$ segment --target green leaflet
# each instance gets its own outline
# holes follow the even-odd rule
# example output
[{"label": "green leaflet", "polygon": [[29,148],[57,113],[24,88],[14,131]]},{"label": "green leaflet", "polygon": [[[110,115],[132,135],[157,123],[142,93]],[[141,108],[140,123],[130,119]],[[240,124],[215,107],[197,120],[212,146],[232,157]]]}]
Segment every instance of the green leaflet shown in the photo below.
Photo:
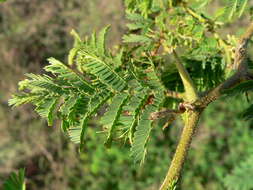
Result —
[{"label": "green leaflet", "polygon": [[26,74],[26,75],[29,79],[22,81],[24,82],[19,84],[23,84],[22,85],[23,90],[25,88],[31,90],[31,92],[36,93],[41,93],[41,91],[46,91],[50,93],[60,94],[58,95],[60,95],[64,93],[64,90],[58,84],[54,83],[52,78],[46,75],[40,75],[30,74]]},{"label": "green leaflet", "polygon": [[146,36],[142,35],[132,34],[128,34],[130,35],[124,35],[123,38],[123,42],[128,43],[148,43],[152,41],[151,39]]},{"label": "green leaflet", "polygon": [[76,101],[78,95],[74,94],[65,99],[63,104],[61,106],[59,110],[59,111],[61,114],[61,115],[65,116],[69,115],[70,112],[72,107],[75,105]]},{"label": "green leaflet", "polygon": [[136,22],[141,22],[145,23],[146,20],[150,21],[149,22],[153,20],[147,19],[145,19],[142,15],[137,13],[133,13],[127,12],[126,17],[128,20]]},{"label": "green leaflet", "polygon": [[224,21],[230,21],[234,19],[236,17],[241,17],[243,13],[247,6],[248,0],[228,0],[227,2],[227,6],[224,8],[223,13],[221,16]]},{"label": "green leaflet", "polygon": [[108,131],[108,135],[106,140],[105,143],[104,143],[106,147],[110,147],[112,142],[115,129],[117,121],[120,116],[122,109],[122,107],[126,101],[128,97],[128,94],[124,93],[116,95],[113,99],[108,110],[100,120],[100,122]]},{"label": "green leaflet", "polygon": [[90,98],[84,95],[79,95],[78,98],[77,96],[73,105],[70,109],[67,118],[70,125],[71,126],[75,126],[77,122],[79,122],[86,114],[89,110],[88,103],[89,105]]},{"label": "green leaflet", "polygon": [[116,72],[106,63],[102,60],[94,55],[92,55],[88,53],[85,51],[80,51],[79,53],[83,58],[84,63],[83,61],[82,67],[88,72],[96,76],[102,83],[106,85],[113,90],[120,92],[127,86],[127,84],[123,78]]},{"label": "green leaflet", "polygon": [[127,13],[127,15],[126,16],[128,20],[132,21],[132,22],[126,25],[130,31],[132,30],[136,30],[143,29],[142,34],[148,31],[151,26],[152,26],[153,22],[151,19],[145,18],[140,14],[132,13]]},{"label": "green leaflet", "polygon": [[122,126],[128,130],[128,137],[130,141],[131,145],[133,141],[134,131],[135,133],[135,127],[137,123],[139,114],[140,114],[141,108],[146,100],[147,100],[148,94],[146,90],[142,89],[138,90],[137,89],[137,93],[131,96],[128,102],[122,108],[122,113],[118,120],[118,124]]},{"label": "green leaflet", "polygon": [[20,169],[17,174],[13,172],[9,177],[4,183],[3,186],[3,190],[24,190],[26,189],[25,178],[25,171],[24,169]]},{"label": "green leaflet", "polygon": [[92,117],[92,115],[96,113],[96,112],[112,95],[111,93],[106,90],[105,90],[97,94],[90,98],[89,102],[86,103],[87,109],[88,111],[82,115],[82,118],[80,118],[80,121],[78,126],[73,126],[69,128],[68,133],[70,137],[70,138],[73,142],[78,144],[81,143],[80,148],[81,149],[82,149],[84,141],[84,135],[87,125],[88,120]]},{"label": "green leaflet", "polygon": [[74,38],[74,47],[78,47],[82,42],[81,38],[80,37],[77,32],[73,29],[72,29],[70,33]]},{"label": "green leaflet", "polygon": [[173,180],[171,184],[170,185],[168,190],[176,190],[177,188],[177,180]]},{"label": "green leaflet", "polygon": [[152,105],[150,105],[146,107],[140,119],[139,123],[136,128],[136,132],[135,132],[132,146],[131,150],[131,154],[134,158],[134,162],[140,161],[143,162],[146,154],[146,146],[151,130],[151,125],[152,121],[150,120],[149,119],[150,114],[155,111],[155,110]]},{"label": "green leaflet", "polygon": [[107,34],[110,27],[108,26],[106,27],[105,27],[100,31],[98,35],[96,44],[97,48],[97,51],[98,55],[103,56],[107,55],[106,54],[105,45],[106,34]]},{"label": "green leaflet", "polygon": [[107,100],[113,96],[113,94],[112,93],[107,91],[108,90],[105,90],[100,93],[100,94],[93,96],[89,104],[89,111],[86,118],[83,119],[81,123],[82,131],[81,130],[80,140],[81,144],[80,145],[80,149],[81,151],[84,145],[84,136],[88,120],[92,115],[96,113],[99,108],[106,103]]},{"label": "green leaflet", "polygon": [[124,2],[129,11],[133,12],[134,11],[141,12],[142,15],[146,18],[150,12],[153,5],[157,1],[149,0],[125,0]]},{"label": "green leaflet", "polygon": [[77,53],[80,48],[79,47],[75,47],[73,48],[69,51],[68,58],[68,63],[71,67],[73,65],[75,57],[76,57]]},{"label": "green leaflet", "polygon": [[37,106],[35,110],[42,118],[46,118],[48,122],[48,125],[51,126],[53,125],[54,115],[54,111],[56,108],[56,104],[57,106],[58,100],[60,98],[56,97],[49,97],[45,98],[36,104],[36,106]]},{"label": "green leaflet", "polygon": [[39,94],[23,93],[19,93],[21,94],[16,94],[12,95],[12,97],[8,102],[9,106],[14,106],[14,107],[29,103],[33,103],[35,101],[39,99],[41,99],[41,95]]},{"label": "green leaflet", "polygon": [[69,33],[74,37],[74,47],[69,51],[68,58],[68,63],[70,66],[73,65],[74,61],[75,56],[76,58],[77,53],[81,46],[82,42],[81,38],[80,37],[75,30],[73,30]]},{"label": "green leaflet", "polygon": [[59,79],[63,79],[67,81],[73,88],[77,88],[82,92],[90,94],[93,94],[94,92],[94,88],[80,76],[72,70],[70,69],[65,65],[59,61],[53,58],[49,58],[48,60],[50,64],[44,68],[46,70],[44,71],[50,72],[54,74],[57,74]]},{"label": "green leaflet", "polygon": [[127,26],[129,30],[134,30],[141,29],[146,26],[144,25],[143,25],[140,23],[130,23],[128,24],[127,25]]},{"label": "green leaflet", "polygon": [[122,61],[123,53],[124,49],[120,49],[119,53],[115,55],[116,56],[112,58],[113,66],[115,69],[120,68],[118,67],[122,66]]},{"label": "green leaflet", "polygon": [[61,127],[62,131],[66,133],[68,131],[69,127],[69,123],[64,119],[62,119],[61,123]]},{"label": "green leaflet", "polygon": [[[234,14],[235,14],[237,7],[238,0],[233,0],[235,1],[230,1],[231,3],[231,6],[228,7],[228,19],[231,20],[232,19]],[[233,5],[232,3],[233,2]]]},{"label": "green leaflet", "polygon": [[156,69],[153,62],[151,61],[153,60],[149,60],[150,66],[145,72],[147,77],[147,82],[150,87],[150,88],[160,90],[165,90],[165,88],[160,79],[157,75],[156,70]]},{"label": "green leaflet", "polygon": [[158,93],[154,95],[153,104],[150,104],[146,106],[141,116],[138,124],[136,128],[136,133],[135,131],[134,136],[133,143],[131,149],[131,156],[135,157],[134,158],[134,162],[136,162],[140,161],[142,165],[143,161],[144,163],[146,152],[147,152],[146,148],[150,135],[150,133],[152,129],[152,120],[149,119],[151,113],[152,113],[158,110],[161,103],[162,103],[164,96],[163,94],[158,94]]},{"label": "green leaflet", "polygon": [[79,144],[80,143],[80,139],[82,128],[81,126],[77,127],[73,127],[68,129],[68,133],[70,140],[76,144]]},{"label": "green leaflet", "polygon": [[86,96],[82,94],[74,94],[65,99],[61,106],[59,110],[59,112],[61,116],[62,121],[61,126],[62,130],[65,132],[67,131],[69,127],[77,125],[80,119],[80,118],[84,116],[88,110],[89,97]]},{"label": "green leaflet", "polygon": [[97,56],[102,57],[106,57],[108,56],[107,53],[105,46],[105,42],[106,36],[107,35],[110,28],[110,26],[106,26],[108,27],[104,27],[98,34],[97,36],[95,32],[94,32],[89,40],[85,41],[84,43],[85,45],[81,47],[85,49],[90,53],[95,54]]},{"label": "green leaflet", "polygon": [[241,17],[247,6],[248,0],[240,0],[238,4],[239,5],[238,8],[239,6],[238,17]]}]

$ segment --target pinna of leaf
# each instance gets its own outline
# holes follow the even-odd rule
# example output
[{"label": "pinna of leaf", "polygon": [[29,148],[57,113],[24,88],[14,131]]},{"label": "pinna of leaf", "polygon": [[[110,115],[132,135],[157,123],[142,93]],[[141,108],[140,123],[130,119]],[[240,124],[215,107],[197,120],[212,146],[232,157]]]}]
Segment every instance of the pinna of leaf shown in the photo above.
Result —
[{"label": "pinna of leaf", "polygon": [[[54,77],[45,74],[41,75],[27,74],[28,79],[20,82],[19,85],[20,93],[16,94],[9,100],[9,104],[13,106],[17,106],[28,103],[32,103],[36,107],[35,111],[42,117],[47,119],[49,125],[53,125],[53,121],[57,118],[62,120],[62,127],[63,131],[69,134],[71,140],[79,144],[82,150],[85,142],[85,131],[88,126],[88,122],[105,104],[109,104],[108,108],[100,120],[108,134],[105,143],[106,147],[110,147],[114,139],[121,138],[129,139],[132,145],[131,153],[135,161],[143,161],[145,156],[146,148],[152,128],[152,120],[149,119],[151,113],[158,111],[164,100],[164,94],[148,84],[156,84],[159,89],[164,89],[158,78],[152,62],[150,60],[147,70],[149,70],[147,75],[148,79],[148,83],[141,83],[137,73],[131,67],[127,68],[119,67],[122,63],[118,53],[115,57],[105,49],[105,37],[109,27],[105,27],[98,35],[93,34],[91,38],[83,42],[76,32],[72,31],[72,33],[75,38],[75,47],[70,51],[69,58],[69,65],[76,65],[77,71],[57,60],[53,58],[48,59],[50,64],[44,68],[47,72],[52,73]],[[151,103],[147,98],[151,96],[154,98]],[[122,56],[121,50],[119,55]],[[87,80],[87,76],[91,79]],[[117,61],[114,66],[115,60]]]}]

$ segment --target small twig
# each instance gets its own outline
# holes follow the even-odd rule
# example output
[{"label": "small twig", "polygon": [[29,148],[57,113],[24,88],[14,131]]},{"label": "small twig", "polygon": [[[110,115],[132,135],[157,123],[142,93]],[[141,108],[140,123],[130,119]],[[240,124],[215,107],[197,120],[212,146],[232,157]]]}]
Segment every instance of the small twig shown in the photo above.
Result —
[{"label": "small twig", "polygon": [[187,114],[188,119],[187,119],[181,135],[180,140],[175,153],[171,162],[171,164],[168,171],[166,176],[160,188],[160,190],[168,190],[172,183],[173,183],[177,182],[181,174],[182,169],[188,152],[191,142],[192,138],[194,134],[200,117],[201,111],[189,111]]},{"label": "small twig", "polygon": [[151,120],[155,120],[163,118],[169,115],[177,115],[182,113],[186,110],[181,110],[167,109],[163,109],[163,110],[156,112],[151,113],[149,119]]},{"label": "small twig", "polygon": [[151,120],[155,120],[166,117],[166,116],[171,115],[176,115],[181,114],[188,110],[194,110],[195,108],[193,104],[191,103],[185,102],[181,102],[180,104],[179,102],[178,108],[177,110],[173,109],[164,109],[160,111],[151,113],[149,119]]},{"label": "small twig", "polygon": [[202,23],[206,23],[210,25],[210,24],[214,24],[214,23],[213,21],[202,16],[198,14],[192,9],[184,5],[183,8],[184,6],[185,11],[189,14],[194,18],[198,20],[198,21]]}]

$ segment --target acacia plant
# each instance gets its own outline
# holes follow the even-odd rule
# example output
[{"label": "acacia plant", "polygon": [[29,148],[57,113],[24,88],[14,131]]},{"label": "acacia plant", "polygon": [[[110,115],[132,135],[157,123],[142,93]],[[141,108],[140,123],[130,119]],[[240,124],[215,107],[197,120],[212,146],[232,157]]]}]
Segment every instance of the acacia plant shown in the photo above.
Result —
[{"label": "acacia plant", "polygon": [[[105,47],[106,34],[110,34],[109,27],[103,28],[98,34],[94,33],[89,37],[81,38],[73,29],[71,33],[74,37],[74,46],[69,52],[67,65],[53,58],[48,58],[49,64],[43,69],[47,72],[41,75],[31,74],[26,74],[27,78],[19,83],[19,92],[10,99],[9,104],[15,106],[32,103],[40,116],[47,119],[49,126],[53,125],[55,119],[61,120],[62,131],[67,134],[73,142],[80,144],[80,151],[84,150],[86,138],[86,130],[89,126],[89,122],[95,118],[102,127],[102,131],[107,134],[104,144],[108,148],[115,142],[129,143],[131,147],[130,152],[135,162],[143,163],[148,151],[148,143],[152,135],[152,130],[162,130],[162,126],[154,120],[167,119],[165,126],[171,125],[175,119],[182,119],[184,126],[178,145],[167,174],[160,188],[161,190],[174,189],[179,178],[193,137],[202,113],[209,104],[222,96],[233,95],[239,93],[247,93],[253,89],[253,73],[250,69],[251,62],[247,53],[247,47],[253,34],[253,23],[251,23],[241,37],[237,37],[232,34],[225,35],[219,31],[243,15],[246,19],[244,12],[247,7],[248,0],[227,0],[223,8],[216,11],[209,12],[205,9],[212,0],[156,0],[125,0],[127,25],[128,30],[123,37],[123,41],[117,50],[112,51]],[[241,115],[247,118],[253,115],[253,104]]]}]

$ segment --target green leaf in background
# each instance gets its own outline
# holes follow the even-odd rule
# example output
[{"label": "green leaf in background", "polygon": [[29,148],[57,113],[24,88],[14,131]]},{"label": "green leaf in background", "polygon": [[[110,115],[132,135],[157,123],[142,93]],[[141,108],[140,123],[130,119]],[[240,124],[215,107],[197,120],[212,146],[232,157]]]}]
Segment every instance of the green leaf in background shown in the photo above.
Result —
[{"label": "green leaf in background", "polygon": [[245,110],[240,114],[241,117],[247,120],[252,120],[253,118],[253,104],[251,105]]},{"label": "green leaf in background", "polygon": [[246,160],[242,162],[237,166],[233,169],[232,173],[226,176],[224,180],[224,183],[228,190],[249,190],[253,188],[253,181],[252,179],[253,175],[253,164],[252,166],[253,160],[253,154],[246,159]]},{"label": "green leaf in background", "polygon": [[151,42],[151,39],[143,35],[129,34],[131,35],[124,35],[123,37],[123,41],[126,43],[147,43]]},{"label": "green leaf in background", "polygon": [[223,16],[224,21],[230,21],[234,19],[236,17],[241,17],[247,6],[248,0],[231,0],[227,1],[227,6],[223,9],[223,13],[222,18]]},{"label": "green leaf in background", "polygon": [[245,81],[247,82],[242,82],[242,83],[228,90],[224,90],[223,93],[229,96],[233,96],[243,93],[253,91],[253,81]]},{"label": "green leaf in background", "polygon": [[24,190],[26,189],[25,180],[25,171],[24,169],[20,169],[17,174],[13,172],[9,177],[4,183],[3,190]]}]

